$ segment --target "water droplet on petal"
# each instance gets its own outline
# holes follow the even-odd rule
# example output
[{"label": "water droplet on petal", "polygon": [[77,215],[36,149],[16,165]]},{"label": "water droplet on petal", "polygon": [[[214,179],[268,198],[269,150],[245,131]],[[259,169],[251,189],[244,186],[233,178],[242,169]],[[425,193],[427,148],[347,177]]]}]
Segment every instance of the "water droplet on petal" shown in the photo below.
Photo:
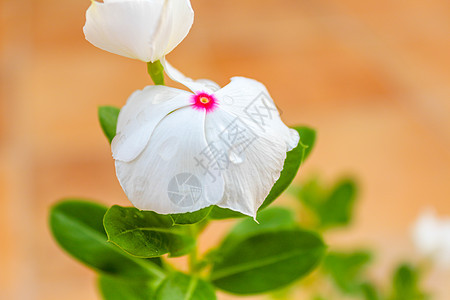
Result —
[{"label": "water droplet on petal", "polygon": [[234,102],[233,98],[229,96],[224,96],[222,102],[223,100],[223,103],[228,105],[232,105]]}]

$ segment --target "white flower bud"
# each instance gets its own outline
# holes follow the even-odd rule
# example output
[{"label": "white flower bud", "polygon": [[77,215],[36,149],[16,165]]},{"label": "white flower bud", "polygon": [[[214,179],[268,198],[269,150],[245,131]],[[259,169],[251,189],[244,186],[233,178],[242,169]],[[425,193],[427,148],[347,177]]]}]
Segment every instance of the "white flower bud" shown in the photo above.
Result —
[{"label": "white flower bud", "polygon": [[95,46],[106,51],[127,57],[141,60],[145,62],[154,62],[162,58],[176,47],[187,35],[193,23],[194,13],[189,0],[104,0],[104,3],[93,1],[86,13],[86,23],[83,29],[86,39]]}]

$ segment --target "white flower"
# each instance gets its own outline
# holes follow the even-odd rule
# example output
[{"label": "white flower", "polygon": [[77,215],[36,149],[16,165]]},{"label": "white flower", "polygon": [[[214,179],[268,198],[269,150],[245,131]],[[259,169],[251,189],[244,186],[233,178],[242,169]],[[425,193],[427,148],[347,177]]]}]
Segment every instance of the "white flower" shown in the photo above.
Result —
[{"label": "white flower", "polygon": [[104,0],[104,3],[93,1],[86,13],[86,23],[83,29],[86,39],[95,46],[112,53],[147,62],[157,61],[174,49],[187,35],[193,23],[194,14],[189,0]]},{"label": "white flower", "polygon": [[166,71],[171,78],[184,84],[191,89],[193,93],[164,86],[149,86],[132,94],[120,113],[117,125],[117,134],[112,143],[112,151],[115,162],[117,176],[121,185],[131,202],[140,210],[150,210],[163,214],[192,212],[211,205],[227,208],[255,217],[258,209],[279,177],[286,157],[286,152],[298,145],[299,137],[296,131],[285,126],[281,120],[278,112],[264,85],[254,80],[241,77],[234,77],[229,84],[220,89],[214,82],[207,80],[194,81],[185,77],[163,60]]},{"label": "white flower", "polygon": [[432,258],[438,266],[449,268],[450,266],[450,217],[440,219],[436,216],[434,210],[429,209],[424,211],[417,220],[413,227],[412,232],[413,241],[418,251],[423,255]]}]

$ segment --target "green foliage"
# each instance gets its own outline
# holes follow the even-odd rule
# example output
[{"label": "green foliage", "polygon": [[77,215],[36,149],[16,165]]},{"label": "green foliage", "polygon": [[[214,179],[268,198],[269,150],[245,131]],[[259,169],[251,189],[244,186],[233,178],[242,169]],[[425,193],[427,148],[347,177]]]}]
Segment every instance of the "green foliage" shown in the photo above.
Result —
[{"label": "green foliage", "polygon": [[113,277],[113,276],[100,275],[98,281],[98,286],[103,299],[106,300],[144,300],[153,299],[156,287],[150,282],[135,281],[125,280],[122,278]]},{"label": "green foliage", "polygon": [[113,244],[107,242],[107,237],[103,227],[103,217],[107,210],[104,206],[91,202],[69,199],[60,202],[52,207],[50,212],[49,221],[52,233],[55,239],[62,248],[75,258],[83,263],[99,272],[138,281],[152,281],[159,282],[166,276],[163,271],[154,261],[135,258],[127,254]]},{"label": "green foliage", "polygon": [[214,287],[209,283],[197,277],[184,274],[183,273],[175,272],[170,275],[161,285],[157,291],[156,294],[155,300],[215,300],[216,298]]},{"label": "green foliage", "polygon": [[241,241],[254,235],[269,231],[275,231],[285,229],[292,229],[297,227],[295,217],[292,211],[288,209],[280,207],[271,207],[258,213],[258,218],[259,224],[250,218],[245,219],[241,221],[232,228],[224,239],[221,245],[221,249],[229,247],[233,244]]},{"label": "green foliage", "polygon": [[214,206],[211,211],[208,218],[218,220],[232,218],[239,218],[246,217],[245,215],[239,212],[224,208],[218,207],[219,206]]},{"label": "green foliage", "polygon": [[323,265],[324,270],[329,274],[339,289],[345,293],[352,294],[357,294],[361,292],[362,286],[364,283],[363,274],[367,265],[371,260],[371,254],[366,251],[357,251],[351,253],[335,252],[331,252],[325,257]]},{"label": "green foliage", "polygon": [[290,229],[257,234],[233,244],[232,247],[225,247],[219,250],[220,260],[213,265],[211,276],[213,284],[219,288],[229,292],[240,294],[248,294],[261,293],[280,288],[310,273],[317,265],[322,257],[325,248],[321,239],[316,234],[298,229]]},{"label": "green foliage", "polygon": [[365,283],[364,283],[360,286],[361,292],[365,300],[379,300],[381,299],[376,288],[373,284],[367,282]]},{"label": "green foliage", "polygon": [[[293,127],[300,134],[300,141],[297,147],[288,152],[280,177],[274,185],[259,210],[261,210],[268,206],[283,193],[286,188],[291,184],[297,173],[301,164],[303,163],[310,154],[315,142],[316,134],[315,130],[305,126]],[[209,217],[212,219],[222,219],[243,217],[243,214],[227,209],[222,208],[215,206],[212,210]]]},{"label": "green foliage", "polygon": [[232,293],[241,294],[251,294],[262,293],[280,288],[287,285],[311,272],[319,263],[325,253],[325,246],[320,236],[312,232],[296,228],[292,214],[287,209],[275,208],[259,213],[261,226],[249,219],[244,220],[232,229],[215,253],[216,257],[211,272],[211,280],[216,287]]},{"label": "green foliage", "polygon": [[422,291],[419,283],[420,275],[417,269],[410,265],[406,264],[401,264],[396,270],[393,277],[391,295],[389,300],[422,300],[427,299],[426,294]]},{"label": "green foliage", "polygon": [[98,116],[101,127],[103,131],[109,142],[110,143],[115,136],[116,134],[116,129],[118,117],[120,110],[119,108],[111,106],[100,106],[98,109]]},{"label": "green foliage", "polygon": [[159,60],[157,61],[153,62],[155,63],[149,62],[147,64],[147,69],[148,73],[152,79],[156,86],[157,85],[164,85],[164,68]]},{"label": "green foliage", "polygon": [[174,224],[185,225],[193,224],[198,223],[206,219],[211,211],[213,207],[214,206],[210,206],[194,212],[190,213],[177,214],[173,214],[169,215],[171,217]]},{"label": "green foliage", "polygon": [[317,134],[315,130],[315,129],[305,126],[297,126],[292,129],[294,129],[298,132],[300,137],[300,141],[299,143],[302,147],[304,150],[304,152],[302,156],[302,163],[307,159],[312,151],[315,144]]},{"label": "green foliage", "polygon": [[174,226],[171,216],[165,215],[160,215],[154,212],[148,211],[140,211],[136,208],[113,205],[106,213],[104,217],[104,226],[110,241],[118,246],[128,253],[135,256],[142,257],[155,257],[168,253],[172,256],[181,256],[190,252],[195,246],[196,241],[183,226]]},{"label": "green foliage", "polygon": [[303,185],[298,193],[299,200],[314,213],[318,220],[319,226],[325,228],[343,226],[347,225],[351,222],[356,195],[357,191],[356,184],[352,179],[341,179],[330,189],[324,187],[316,180],[312,180]]}]

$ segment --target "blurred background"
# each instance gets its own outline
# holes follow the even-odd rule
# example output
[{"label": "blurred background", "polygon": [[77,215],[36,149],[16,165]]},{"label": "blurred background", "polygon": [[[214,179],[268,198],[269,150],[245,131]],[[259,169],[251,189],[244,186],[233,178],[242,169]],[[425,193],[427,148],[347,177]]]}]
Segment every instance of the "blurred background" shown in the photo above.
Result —
[{"label": "blurred background", "polygon": [[[335,232],[327,241],[332,246],[368,245],[378,249],[373,277],[381,281],[392,272],[391,265],[399,260],[414,260],[417,255],[410,240],[410,226],[422,209],[431,206],[441,215],[450,215],[450,2],[446,0],[311,0],[191,0],[197,16],[190,34],[167,58],[170,62],[190,77],[211,79],[224,86],[232,76],[240,75],[253,78],[265,83],[282,112],[282,117],[288,125],[305,124],[318,129],[318,140],[313,153],[298,175],[297,182],[314,173],[331,182],[341,175],[355,175],[360,185],[359,201],[356,208],[356,218],[350,231]],[[25,300],[82,299],[98,299],[94,273],[64,254],[51,238],[47,224],[48,207],[61,198],[72,196],[94,199],[106,204],[129,205],[116,179],[109,146],[97,122],[97,106],[105,104],[123,106],[130,93],[151,83],[145,64],[99,50],[85,41],[82,30],[85,11],[91,3],[87,0],[0,0],[0,298]],[[449,271],[433,270],[425,285],[444,299],[449,299]],[[203,246],[220,240],[216,232],[230,225],[226,221],[206,230]],[[279,202],[288,204],[293,200],[285,196]],[[222,294],[221,299],[236,299]]]}]

